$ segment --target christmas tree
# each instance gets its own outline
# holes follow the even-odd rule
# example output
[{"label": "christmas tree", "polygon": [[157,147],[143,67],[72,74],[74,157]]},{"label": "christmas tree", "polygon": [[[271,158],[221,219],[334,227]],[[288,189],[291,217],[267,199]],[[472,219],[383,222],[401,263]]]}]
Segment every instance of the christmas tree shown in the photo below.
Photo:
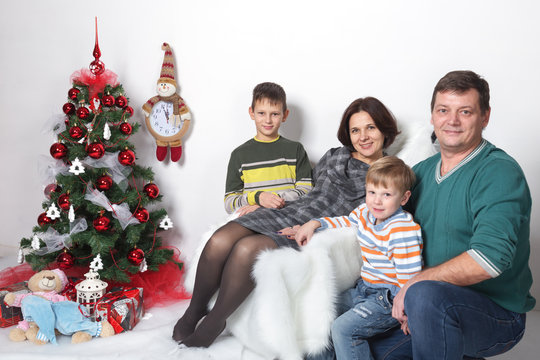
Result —
[{"label": "christmas tree", "polygon": [[102,278],[120,282],[130,282],[130,275],[148,270],[157,271],[159,266],[173,257],[173,250],[161,248],[161,239],[156,235],[159,229],[167,230],[172,224],[164,209],[150,211],[146,208],[161,201],[158,186],[153,183],[153,173],[151,168],[139,166],[136,162],[135,148],[128,138],[139,130],[139,124],[130,122],[133,111],[122,85],[118,83],[116,74],[106,69],[99,59],[101,55],[98,44],[96,23],[96,40],[90,69],[82,69],[71,76],[72,86],[68,92],[68,100],[62,107],[64,116],[52,126],[57,139],[50,148],[51,165],[47,166],[47,172],[54,182],[45,184],[45,200],[42,205],[45,212],[40,214],[32,237],[20,240],[20,260],[24,259],[37,271],[47,267],[59,267],[65,270],[75,265],[87,266],[99,254],[103,263]]}]

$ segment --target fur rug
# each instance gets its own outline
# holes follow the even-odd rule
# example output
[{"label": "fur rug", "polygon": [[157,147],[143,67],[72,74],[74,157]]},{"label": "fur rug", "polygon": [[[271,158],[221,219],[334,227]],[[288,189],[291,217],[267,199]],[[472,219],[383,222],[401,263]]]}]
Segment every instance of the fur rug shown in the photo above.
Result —
[{"label": "fur rug", "polygon": [[[310,243],[300,251],[288,248],[279,249],[262,253],[254,266],[253,275],[257,285],[252,293],[227,321],[227,330],[248,349],[267,359],[301,360],[305,354],[315,354],[321,352],[328,344],[331,324],[335,316],[335,300],[339,293],[353,286],[360,274],[361,264],[360,250],[352,228],[326,230],[316,233]],[[435,153],[435,149],[431,142],[431,127],[413,123],[400,125],[401,133],[387,152],[391,155],[397,155],[411,166]],[[216,226],[203,235],[191,264],[196,264],[207,240],[219,226]],[[192,290],[197,266],[190,266],[186,274],[185,285],[188,291]]]}]

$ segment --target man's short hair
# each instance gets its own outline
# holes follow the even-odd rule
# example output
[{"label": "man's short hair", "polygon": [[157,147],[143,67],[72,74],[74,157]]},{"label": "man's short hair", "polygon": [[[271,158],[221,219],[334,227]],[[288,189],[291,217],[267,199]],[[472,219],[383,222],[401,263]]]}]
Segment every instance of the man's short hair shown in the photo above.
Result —
[{"label": "man's short hair", "polygon": [[477,89],[479,96],[479,102],[481,113],[484,114],[491,109],[489,104],[490,98],[489,86],[487,81],[477,74],[471,71],[454,71],[450,72],[440,79],[434,89],[431,102],[431,111],[433,111],[437,93],[451,91],[460,94],[472,89]]},{"label": "man's short hair", "polygon": [[386,156],[379,159],[372,164],[369,169],[366,176],[366,184],[372,184],[376,186],[382,185],[382,186],[387,188],[393,185],[403,193],[412,188],[416,180],[416,177],[412,169],[400,159],[394,156]]},{"label": "man's short hair", "polygon": [[257,85],[253,90],[253,95],[251,107],[254,110],[256,102],[261,100],[266,99],[273,105],[277,104],[281,104],[284,112],[287,110],[286,95],[285,91],[280,85],[270,82],[265,82]]}]

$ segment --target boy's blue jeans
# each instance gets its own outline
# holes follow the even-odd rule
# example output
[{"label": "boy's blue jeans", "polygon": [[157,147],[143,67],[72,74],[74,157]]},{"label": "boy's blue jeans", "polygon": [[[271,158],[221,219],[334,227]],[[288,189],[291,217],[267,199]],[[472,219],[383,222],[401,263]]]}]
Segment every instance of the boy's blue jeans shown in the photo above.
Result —
[{"label": "boy's blue jeans", "polygon": [[399,324],[392,316],[392,307],[391,300],[393,297],[389,289],[385,288],[375,288],[365,284],[362,280],[359,280],[354,288],[348,290],[342,294],[338,310],[338,313],[343,313],[333,322],[331,331],[334,348],[337,359],[373,359],[367,339],[377,334],[383,333]]},{"label": "boy's blue jeans", "polygon": [[411,336],[405,336],[400,329],[396,329],[381,338],[369,340],[376,359],[392,360],[415,359],[474,359],[499,355],[509,350],[521,340],[525,330],[525,314],[520,314],[504,309],[485,296],[466,287],[461,287],[442,282],[424,281],[415,284],[408,289],[405,300],[405,305]]}]

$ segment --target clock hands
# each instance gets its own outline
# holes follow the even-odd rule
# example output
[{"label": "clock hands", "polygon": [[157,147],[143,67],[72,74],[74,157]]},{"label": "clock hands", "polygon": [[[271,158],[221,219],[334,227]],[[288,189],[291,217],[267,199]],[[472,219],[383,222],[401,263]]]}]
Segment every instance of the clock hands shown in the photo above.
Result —
[{"label": "clock hands", "polygon": [[167,123],[169,123],[169,112],[167,107],[162,104],[162,108],[164,111]]}]

